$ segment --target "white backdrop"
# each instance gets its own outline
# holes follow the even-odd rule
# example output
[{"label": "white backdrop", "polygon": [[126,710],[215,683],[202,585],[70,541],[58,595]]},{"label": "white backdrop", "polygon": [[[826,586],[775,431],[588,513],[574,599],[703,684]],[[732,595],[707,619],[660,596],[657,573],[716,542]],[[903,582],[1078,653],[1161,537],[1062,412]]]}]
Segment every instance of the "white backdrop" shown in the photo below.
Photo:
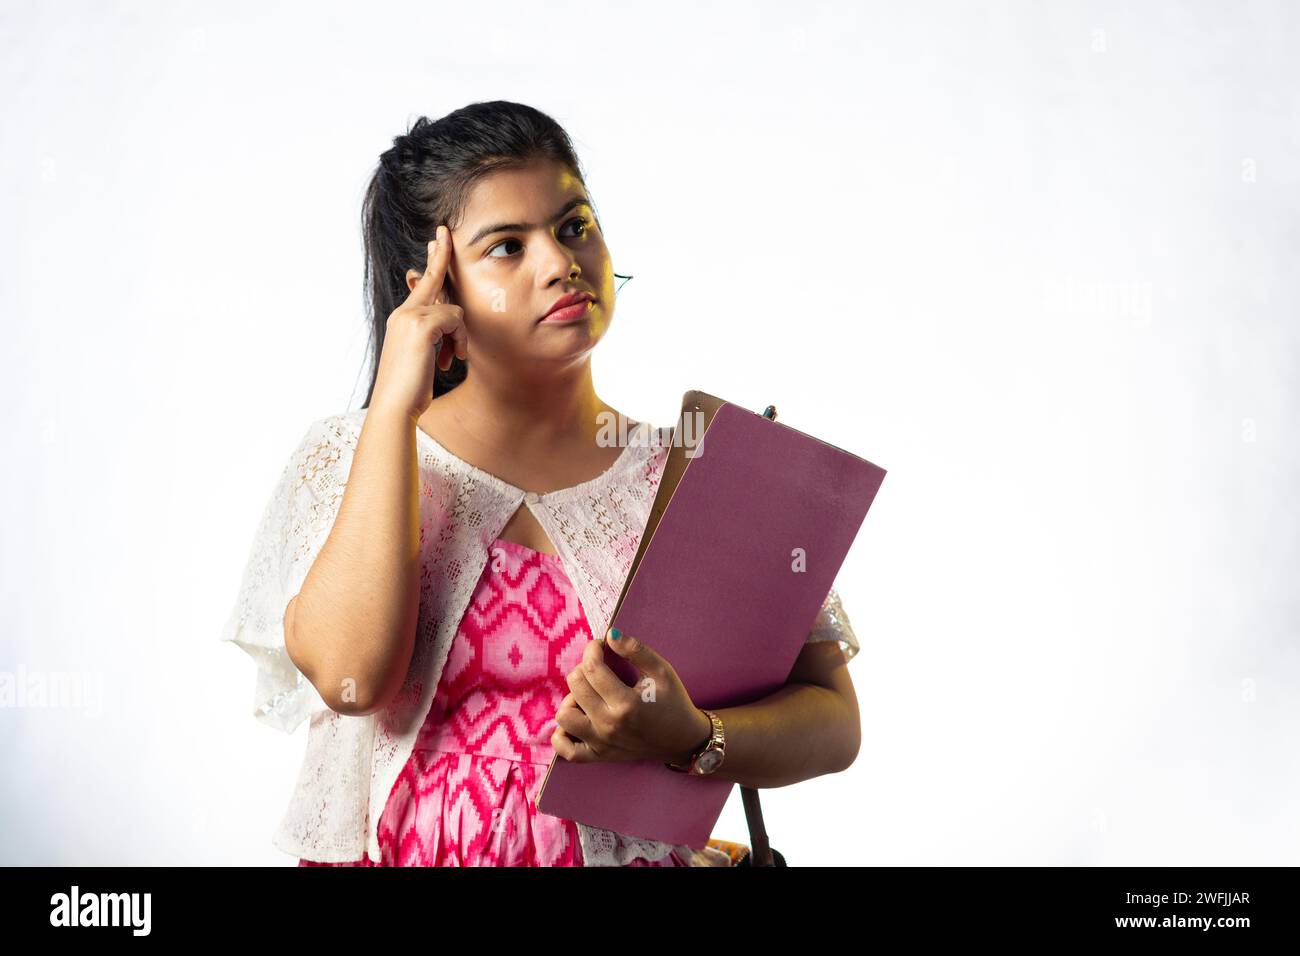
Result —
[{"label": "white backdrop", "polygon": [[[1300,846],[1297,559],[1297,251],[1300,247],[1300,13],[1289,3],[665,3],[613,7],[584,3],[129,3],[21,4],[3,3],[3,332],[3,635],[0,676],[12,688],[78,683],[91,697],[47,707],[11,694],[0,712],[0,863],[295,863],[270,844],[302,760],[306,728],[287,738],[252,719],[253,662],[219,639],[262,507],[292,448],[312,419],[358,407],[366,388],[359,204],[378,155],[413,120],[484,99],[518,99],[552,114],[575,138],[619,273],[633,274],[593,365],[601,397],[636,418],[671,424],[683,390],[702,387],[861,454],[890,472],[836,582],[864,648],[850,666],[861,706],[864,745],[850,771],[763,793],[772,842],[796,864],[1295,864]],[[747,839],[737,790],[714,835]]]}]

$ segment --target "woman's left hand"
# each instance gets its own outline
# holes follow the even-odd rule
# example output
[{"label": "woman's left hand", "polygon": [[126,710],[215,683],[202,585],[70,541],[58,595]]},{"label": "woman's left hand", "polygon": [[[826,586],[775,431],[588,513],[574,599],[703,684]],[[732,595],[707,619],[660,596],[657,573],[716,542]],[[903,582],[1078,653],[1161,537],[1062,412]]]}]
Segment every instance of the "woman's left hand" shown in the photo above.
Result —
[{"label": "woman's left hand", "polygon": [[635,667],[641,675],[636,686],[630,687],[604,663],[603,650],[606,640],[591,640],[586,646],[581,664],[566,676],[570,690],[556,714],[557,727],[550,740],[557,755],[572,762],[602,762],[642,760],[679,761],[706,742],[712,731],[711,721],[693,702],[673,667],[650,647],[625,633],[617,639],[609,638],[608,646]]}]

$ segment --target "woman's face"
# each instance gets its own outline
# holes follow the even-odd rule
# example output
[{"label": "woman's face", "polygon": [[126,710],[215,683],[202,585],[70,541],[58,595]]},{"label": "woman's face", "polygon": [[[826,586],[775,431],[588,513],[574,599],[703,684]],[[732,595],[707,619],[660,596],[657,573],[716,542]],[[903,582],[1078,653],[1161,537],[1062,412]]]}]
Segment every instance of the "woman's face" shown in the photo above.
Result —
[{"label": "woman's face", "polygon": [[[448,268],[450,301],[464,308],[470,364],[486,362],[523,373],[537,370],[539,361],[567,365],[583,358],[605,334],[614,312],[614,277],[610,257],[582,181],[557,162],[539,161],[522,168],[495,171],[472,186],[461,221],[451,228],[452,258]],[[573,292],[591,293],[595,301],[574,321],[541,320],[558,299]]]}]

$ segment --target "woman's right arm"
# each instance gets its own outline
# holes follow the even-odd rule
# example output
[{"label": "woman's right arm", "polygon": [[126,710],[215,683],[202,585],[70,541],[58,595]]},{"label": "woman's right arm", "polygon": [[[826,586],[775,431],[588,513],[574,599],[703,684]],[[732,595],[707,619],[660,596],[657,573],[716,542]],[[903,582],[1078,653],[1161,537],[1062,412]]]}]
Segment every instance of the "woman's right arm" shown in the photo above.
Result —
[{"label": "woman's right arm", "polygon": [[371,408],[364,419],[337,517],[297,596],[289,602],[285,618],[285,643],[290,659],[312,683],[330,709],[353,716],[368,714],[385,707],[401,688],[412,656],[419,610],[419,515],[415,423],[408,415]]},{"label": "woman's right arm", "polygon": [[388,317],[376,380],[334,524],[285,615],[285,646],[289,657],[333,711],[356,717],[385,708],[402,688],[412,658],[419,613],[419,480],[415,435],[418,420],[431,403],[436,368],[450,368],[453,350],[437,348],[445,334],[455,341],[455,357],[468,358],[468,342],[461,307],[452,303],[443,283],[452,254],[451,231],[439,225],[436,239],[430,242],[425,272],[408,271],[409,298]]}]

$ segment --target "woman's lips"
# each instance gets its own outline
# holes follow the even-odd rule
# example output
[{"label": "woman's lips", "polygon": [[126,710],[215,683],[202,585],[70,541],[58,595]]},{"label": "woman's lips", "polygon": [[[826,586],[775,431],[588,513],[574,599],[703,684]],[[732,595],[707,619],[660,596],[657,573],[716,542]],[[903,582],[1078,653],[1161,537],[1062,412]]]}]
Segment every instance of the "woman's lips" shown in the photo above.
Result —
[{"label": "woman's lips", "polygon": [[571,322],[585,318],[593,304],[593,300],[585,299],[573,305],[558,309],[544,316],[541,322]]}]

